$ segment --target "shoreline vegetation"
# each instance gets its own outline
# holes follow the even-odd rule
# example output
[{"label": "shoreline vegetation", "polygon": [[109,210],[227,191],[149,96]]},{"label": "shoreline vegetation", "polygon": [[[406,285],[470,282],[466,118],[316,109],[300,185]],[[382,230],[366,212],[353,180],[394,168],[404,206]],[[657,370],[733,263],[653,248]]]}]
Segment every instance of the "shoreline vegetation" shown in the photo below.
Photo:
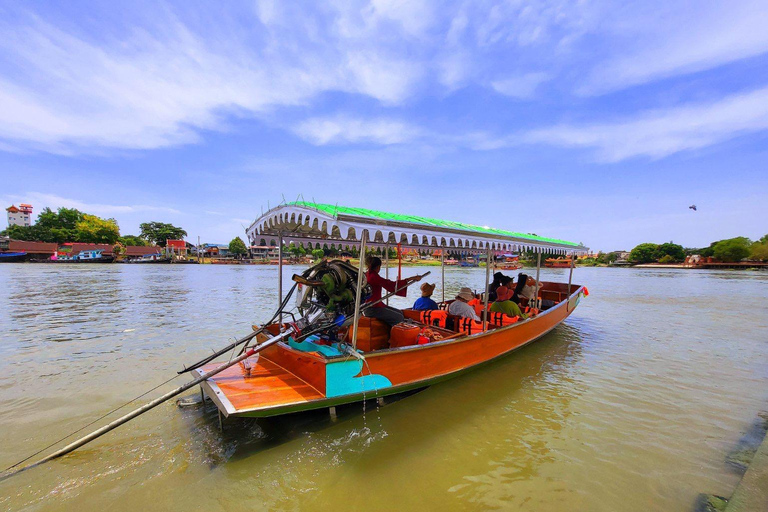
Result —
[{"label": "shoreline vegetation", "polygon": [[[205,264],[277,264],[277,254],[263,255],[259,258],[248,258],[250,250],[239,236],[235,238],[227,245],[207,244],[196,246],[187,242],[182,255],[175,246],[171,251],[165,248],[167,240],[182,240],[189,235],[183,228],[160,222],[148,222],[140,224],[140,235],[122,235],[115,219],[105,219],[71,208],[62,208],[55,211],[45,207],[39,215],[36,222],[29,226],[12,225],[0,232],[0,236],[6,237],[11,240],[63,244],[98,244],[111,247],[116,262],[127,261],[126,247],[157,247],[164,259]],[[575,259],[575,267],[689,268],[747,268],[768,266],[768,234],[754,242],[745,236],[715,241],[705,248],[686,248],[671,241],[660,244],[647,242],[637,245],[630,251],[599,252]],[[332,248],[306,248],[291,244],[283,247],[284,262],[291,264],[309,264],[324,258],[344,258],[359,266],[357,250],[343,251]],[[416,251],[405,249],[401,253],[401,266],[440,266],[440,251],[435,251],[426,259]],[[519,254],[519,261],[525,268],[536,267],[538,255],[531,251]],[[390,267],[398,265],[398,254],[395,248],[389,250]],[[448,249],[446,256],[453,260],[461,260],[463,256]],[[383,250],[377,249],[369,252],[385,259]],[[542,260],[558,255],[542,253]],[[479,261],[477,266],[485,268],[485,261]]]}]

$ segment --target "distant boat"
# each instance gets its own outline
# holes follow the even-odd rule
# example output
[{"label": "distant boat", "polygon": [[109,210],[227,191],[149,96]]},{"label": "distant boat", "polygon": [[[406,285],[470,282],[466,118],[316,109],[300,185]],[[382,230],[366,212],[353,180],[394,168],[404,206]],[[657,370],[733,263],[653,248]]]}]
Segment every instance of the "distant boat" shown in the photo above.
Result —
[{"label": "distant boat", "polygon": [[161,258],[147,257],[137,258],[139,259],[123,260],[119,263],[136,264],[167,264],[171,263],[171,258]]},{"label": "distant boat", "polygon": [[27,252],[0,252],[0,262],[17,262],[24,261],[27,256]]},{"label": "distant boat", "polygon": [[77,255],[58,257],[55,259],[33,259],[32,262],[53,263],[110,263],[114,261],[114,257],[110,255],[108,256],[103,255],[103,251],[100,249],[90,250],[80,251]]},{"label": "distant boat", "polygon": [[571,258],[549,258],[545,260],[545,267],[552,268],[570,268],[572,264]]}]

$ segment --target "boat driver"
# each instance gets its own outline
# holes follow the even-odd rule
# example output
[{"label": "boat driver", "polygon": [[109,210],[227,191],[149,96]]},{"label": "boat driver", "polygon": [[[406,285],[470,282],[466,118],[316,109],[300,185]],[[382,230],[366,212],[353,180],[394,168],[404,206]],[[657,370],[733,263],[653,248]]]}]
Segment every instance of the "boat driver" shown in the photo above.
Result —
[{"label": "boat driver", "polygon": [[[373,256],[367,256],[366,261],[368,270],[365,275],[367,281],[371,288],[371,296],[367,299],[366,303],[374,303],[382,298],[382,289],[392,292],[398,290],[396,295],[405,297],[407,293],[407,286],[412,283],[421,279],[421,276],[416,276],[402,280],[397,281],[393,281],[380,276],[379,273],[381,266],[381,259]],[[402,311],[388,306],[383,302],[378,302],[365,310],[363,315],[370,318],[376,318],[392,326],[404,321],[404,316]]]}]

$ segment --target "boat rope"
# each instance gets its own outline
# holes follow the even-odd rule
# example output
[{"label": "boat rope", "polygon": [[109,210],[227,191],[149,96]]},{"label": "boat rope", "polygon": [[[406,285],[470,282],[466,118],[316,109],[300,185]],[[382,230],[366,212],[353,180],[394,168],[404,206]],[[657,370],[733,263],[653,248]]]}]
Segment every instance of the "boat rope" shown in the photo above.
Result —
[{"label": "boat rope", "polygon": [[176,379],[179,375],[174,375],[174,376],[132,399],[116,408],[111,410],[87,424],[33,453],[21,460],[3,470],[4,473],[14,468],[67,439],[91,426],[139,399]]}]

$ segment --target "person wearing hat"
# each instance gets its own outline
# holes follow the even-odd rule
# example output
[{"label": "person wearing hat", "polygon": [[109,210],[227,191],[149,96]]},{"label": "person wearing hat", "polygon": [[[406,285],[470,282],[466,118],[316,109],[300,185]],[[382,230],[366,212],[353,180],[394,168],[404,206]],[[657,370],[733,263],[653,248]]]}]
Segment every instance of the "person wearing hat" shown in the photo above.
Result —
[{"label": "person wearing hat", "polygon": [[480,321],[480,319],[473,308],[467,303],[475,298],[471,289],[467,287],[462,287],[460,291],[456,296],[456,300],[449,305],[448,312],[449,314],[472,319],[476,321]]},{"label": "person wearing hat", "polygon": [[491,312],[503,313],[511,317],[517,316],[524,319],[528,317],[522,312],[517,304],[511,300],[513,293],[511,289],[505,286],[499,286],[496,291],[497,298],[490,307]]},{"label": "person wearing hat", "polygon": [[415,302],[412,309],[420,311],[434,310],[438,310],[438,305],[431,297],[433,293],[436,286],[435,284],[423,283],[420,288],[422,296],[418,299]]},{"label": "person wearing hat", "polygon": [[493,280],[489,286],[489,301],[496,301],[496,292],[497,288],[503,285],[503,282],[506,277],[502,272],[496,272],[493,276]]}]

